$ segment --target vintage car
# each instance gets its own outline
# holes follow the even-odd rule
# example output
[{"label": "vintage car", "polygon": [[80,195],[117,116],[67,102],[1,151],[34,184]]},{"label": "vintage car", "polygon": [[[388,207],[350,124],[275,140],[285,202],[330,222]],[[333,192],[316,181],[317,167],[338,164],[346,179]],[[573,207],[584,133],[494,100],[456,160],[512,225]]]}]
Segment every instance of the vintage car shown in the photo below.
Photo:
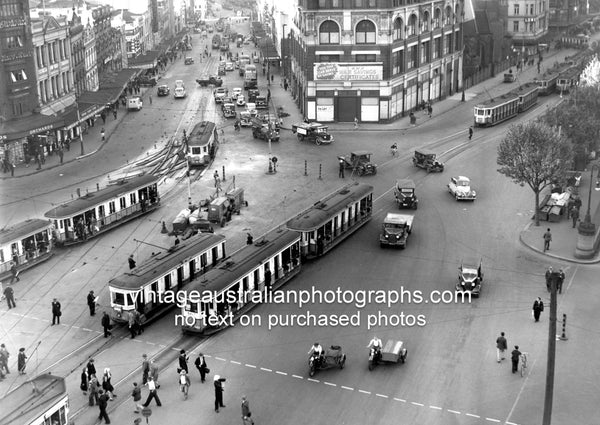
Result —
[{"label": "vintage car", "polygon": [[349,154],[351,155],[338,156],[338,160],[345,168],[349,168],[356,172],[359,176],[366,175],[375,175],[377,172],[377,165],[372,163],[371,160],[372,153],[367,151],[354,151]]},{"label": "vintage car", "polygon": [[194,59],[191,57],[185,57],[184,62],[185,65],[189,65],[194,64]]},{"label": "vintage car", "polygon": [[205,87],[211,85],[215,86],[216,87],[221,87],[223,83],[223,81],[220,77],[216,76],[203,76],[195,80],[200,86]]},{"label": "vintage car", "polygon": [[334,137],[328,133],[328,127],[317,122],[312,122],[310,123],[301,123],[292,125],[292,133],[298,134],[297,135],[298,140],[302,141],[307,140],[313,142],[318,145],[325,144],[329,144],[334,141]]},{"label": "vintage car", "polygon": [[436,159],[437,157],[436,153],[432,151],[424,149],[420,149],[415,151],[413,158],[413,164],[417,167],[425,169],[428,172],[440,172],[444,171],[444,164]]},{"label": "vintage car", "polygon": [[262,113],[258,115],[258,118],[262,120],[265,123],[270,123],[272,127],[279,129],[281,128],[281,119],[273,114],[266,112],[268,113]]},{"label": "vintage car", "polygon": [[418,205],[418,200],[415,193],[415,186],[414,182],[410,179],[399,179],[396,183],[394,190],[395,199],[400,209],[404,208],[408,208],[417,209]]},{"label": "vintage car", "polygon": [[257,115],[257,111],[255,103],[249,101],[247,102],[246,103],[246,110],[252,117],[256,117]]},{"label": "vintage car", "polygon": [[252,117],[249,111],[241,111],[239,114],[239,118],[240,126],[245,127],[251,127],[252,125]]},{"label": "vintage car", "polygon": [[157,80],[155,77],[151,77],[147,75],[143,75],[139,77],[137,81],[140,86],[148,86],[152,87],[156,86],[157,82]]},{"label": "vintage car", "polygon": [[233,62],[226,62],[225,66],[225,70],[228,71],[232,71],[234,70],[234,66]]},{"label": "vintage car", "polygon": [[256,108],[259,109],[266,109],[268,108],[268,104],[267,99],[265,96],[257,96],[255,100]]},{"label": "vintage car", "polygon": [[372,346],[369,353],[368,370],[371,371],[379,364],[394,363],[405,363],[407,356],[407,350],[405,347],[403,342],[398,340],[387,340],[385,345],[379,350],[373,347]]},{"label": "vintage car", "polygon": [[279,141],[280,137],[279,130],[273,127],[269,126],[269,124],[265,123],[261,120],[257,118],[252,118],[252,132],[253,138],[257,139],[261,139],[267,141],[270,139],[272,141]]},{"label": "vintage car", "polygon": [[234,118],[237,116],[235,108],[235,104],[231,103],[223,103],[222,109],[223,115],[226,118]]},{"label": "vintage car", "polygon": [[216,103],[222,103],[224,98],[228,96],[228,91],[226,88],[220,87],[218,88],[217,88],[213,91],[213,95]]},{"label": "vintage car", "polygon": [[456,291],[466,292],[470,292],[472,296],[479,297],[484,276],[482,269],[482,262],[481,258],[471,258],[462,261],[459,267],[458,280],[456,287]]},{"label": "vintage car", "polygon": [[163,85],[165,84],[158,86],[157,91],[157,96],[161,97],[162,96],[168,96],[170,93],[170,89],[168,85]]},{"label": "vintage car", "polygon": [[253,103],[255,102],[257,97],[260,96],[260,93],[258,89],[248,89],[248,94],[247,92],[248,99],[247,97],[247,102],[251,102]]},{"label": "vintage car", "polygon": [[470,186],[470,178],[463,176],[456,177],[452,177],[448,185],[448,191],[454,196],[457,201],[464,200],[469,200],[474,201],[476,198],[476,194],[475,190],[472,190]]},{"label": "vintage car", "polygon": [[407,240],[412,231],[414,216],[409,214],[387,213],[382,225],[379,239],[380,239],[380,247],[393,246],[398,246],[403,249],[406,247]]},{"label": "vintage car", "polygon": [[512,69],[510,69],[508,73],[504,73],[503,80],[506,83],[511,83],[515,81],[515,76],[513,73]]},{"label": "vintage car", "polygon": [[236,88],[233,88],[231,96],[234,100],[237,100],[238,95],[242,94],[243,93],[243,89],[239,87],[234,87]]},{"label": "vintage car", "polygon": [[243,94],[239,94],[237,97],[236,101],[236,105],[239,106],[245,106],[246,104],[245,97]]},{"label": "vintage car", "polygon": [[218,75],[220,76],[222,76],[226,75],[225,65],[219,65],[218,68]]}]

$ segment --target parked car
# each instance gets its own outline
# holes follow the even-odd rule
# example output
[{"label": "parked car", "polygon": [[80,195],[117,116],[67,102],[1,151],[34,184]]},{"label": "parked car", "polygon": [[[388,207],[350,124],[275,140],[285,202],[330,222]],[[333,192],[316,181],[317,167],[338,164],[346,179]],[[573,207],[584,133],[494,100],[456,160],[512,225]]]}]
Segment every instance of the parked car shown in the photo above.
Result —
[{"label": "parked car", "polygon": [[129,96],[127,100],[127,106],[128,110],[135,110],[139,111],[142,109],[143,105],[142,98],[139,96]]},{"label": "parked car", "polygon": [[138,78],[138,82],[140,86],[148,86],[152,87],[156,86],[157,82],[157,80],[155,77],[151,77],[147,75],[143,75],[139,77]]},{"label": "parked car", "polygon": [[470,182],[470,178],[463,176],[451,177],[449,184],[448,185],[448,189],[450,193],[454,196],[457,201],[464,200],[469,200],[474,201],[476,198],[476,191],[471,189]]},{"label": "parked car", "polygon": [[228,71],[233,71],[234,69],[234,64],[231,62],[226,62],[225,66],[225,70]]},{"label": "parked car", "polygon": [[247,95],[248,96],[247,101],[248,102],[254,103],[255,102],[257,97],[260,96],[260,93],[258,89],[249,89]]},{"label": "parked car", "polygon": [[185,65],[190,65],[194,63],[194,59],[191,57],[185,57],[184,62]]},{"label": "parked car", "polygon": [[163,85],[158,86],[157,91],[157,96],[161,97],[164,96],[168,96],[170,93],[170,88],[166,85],[163,84]]},{"label": "parked car", "polygon": [[237,97],[236,101],[236,105],[239,106],[244,106],[246,105],[245,98],[243,94],[239,94]]},{"label": "parked car", "polygon": [[234,100],[237,100],[238,95],[242,94],[243,93],[243,89],[239,87],[235,87],[237,88],[233,88],[231,96]]}]

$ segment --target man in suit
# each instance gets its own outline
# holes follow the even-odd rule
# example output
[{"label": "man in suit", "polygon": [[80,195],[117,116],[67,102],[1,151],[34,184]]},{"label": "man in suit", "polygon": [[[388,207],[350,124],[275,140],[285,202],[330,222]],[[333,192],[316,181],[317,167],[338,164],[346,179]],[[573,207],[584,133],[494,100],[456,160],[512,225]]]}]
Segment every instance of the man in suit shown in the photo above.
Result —
[{"label": "man in suit", "polygon": [[52,304],[52,325],[59,324],[60,324],[60,316],[62,315],[60,302],[55,298],[54,297]]}]

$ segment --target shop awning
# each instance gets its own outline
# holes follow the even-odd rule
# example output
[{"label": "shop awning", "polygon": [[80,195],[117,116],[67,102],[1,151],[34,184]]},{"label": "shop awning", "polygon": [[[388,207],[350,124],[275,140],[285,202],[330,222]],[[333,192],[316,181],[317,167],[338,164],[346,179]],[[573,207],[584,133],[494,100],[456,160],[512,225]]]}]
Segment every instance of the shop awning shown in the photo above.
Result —
[{"label": "shop awning", "polygon": [[158,60],[159,55],[160,57],[160,52],[156,50],[150,50],[145,53],[134,58],[130,58],[128,61],[128,69],[151,69],[157,66]]},{"label": "shop awning", "polygon": [[64,116],[60,115],[54,116],[49,116],[38,114],[34,114],[22,119],[4,122],[0,123],[0,140],[5,141],[14,140],[48,131],[55,129],[60,128],[64,125]]},{"label": "shop awning", "polygon": [[79,120],[78,118],[77,105],[69,109],[64,116],[64,120],[65,126],[62,130],[69,130],[75,127],[86,120],[98,114],[106,107],[106,103],[85,103],[80,101],[78,102],[79,112]]},{"label": "shop awning", "polygon": [[270,38],[264,38],[259,41],[259,45],[262,57],[268,60],[278,60],[280,57],[278,52],[273,42]]}]

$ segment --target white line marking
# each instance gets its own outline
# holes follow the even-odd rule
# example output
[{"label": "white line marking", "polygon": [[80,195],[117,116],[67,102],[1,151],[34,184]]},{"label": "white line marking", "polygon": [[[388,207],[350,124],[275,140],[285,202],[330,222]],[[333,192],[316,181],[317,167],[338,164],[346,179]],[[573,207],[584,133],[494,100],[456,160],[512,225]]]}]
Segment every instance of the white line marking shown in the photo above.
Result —
[{"label": "white line marking", "polygon": [[306,379],[311,382],[319,383],[321,381],[311,378]]},{"label": "white line marking", "polygon": [[404,399],[394,397],[393,399],[396,401],[397,401],[401,402],[406,403],[406,400]]},{"label": "white line marking", "polygon": [[505,425],[518,425],[518,424],[511,422],[507,421],[506,420]]},{"label": "white line marking", "polygon": [[432,409],[438,410],[442,410],[442,408],[437,406],[430,405],[429,407]]},{"label": "white line marking", "polygon": [[234,364],[241,365],[241,363],[236,361],[231,360],[230,363]]},{"label": "white line marking", "polygon": [[461,412],[459,411],[448,409],[447,410],[448,412],[456,414],[461,414]]},{"label": "white line marking", "polygon": [[253,368],[257,368],[257,366],[249,364],[245,364],[245,366]]},{"label": "white line marking", "polygon": [[222,361],[226,362],[227,360],[223,358],[219,357],[215,357],[216,360]]},{"label": "white line marking", "polygon": [[411,402],[411,404],[422,407],[424,407],[424,404],[419,403],[415,402]]},{"label": "white line marking", "polygon": [[378,397],[385,398],[389,398],[389,396],[382,394],[376,393],[377,398]]},{"label": "white line marking", "polygon": [[501,421],[496,419],[486,417],[485,419],[488,421],[498,423],[502,422]]},{"label": "white line marking", "polygon": [[274,372],[270,369],[261,367],[260,370],[270,372]]},{"label": "white line marking", "polygon": [[156,345],[156,343],[146,341],[148,342],[145,342],[149,345]]},{"label": "white line marking", "polygon": [[88,332],[92,332],[92,330],[87,328],[83,328],[81,329]]},{"label": "white line marking", "polygon": [[297,375],[290,375],[294,378],[301,379],[305,379],[301,376]]},{"label": "white line marking", "polygon": [[280,375],[287,376],[288,374],[284,372],[279,371],[275,371],[275,373]]},{"label": "white line marking", "polygon": [[361,393],[370,395],[372,393],[369,391],[361,390],[357,390]]},{"label": "white line marking", "polygon": [[332,383],[324,381],[323,383],[326,385],[337,387],[337,384]]},{"label": "white line marking", "polygon": [[481,417],[478,415],[467,413],[465,415],[470,417],[479,418]]}]

